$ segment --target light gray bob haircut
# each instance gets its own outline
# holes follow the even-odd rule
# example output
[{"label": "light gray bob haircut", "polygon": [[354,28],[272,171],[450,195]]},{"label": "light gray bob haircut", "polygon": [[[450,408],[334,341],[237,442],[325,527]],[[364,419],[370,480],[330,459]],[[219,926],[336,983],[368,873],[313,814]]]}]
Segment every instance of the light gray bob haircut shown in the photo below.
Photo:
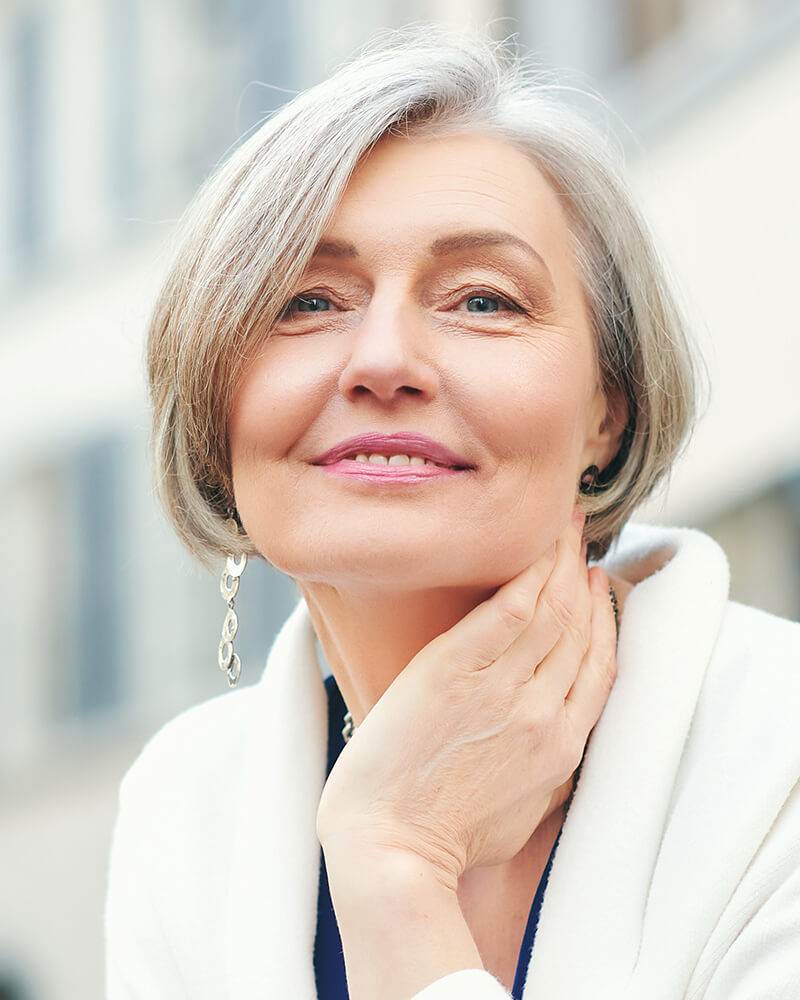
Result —
[{"label": "light gray bob haircut", "polygon": [[236,382],[272,328],[316,246],[358,162],[383,136],[479,133],[499,137],[530,156],[563,201],[593,326],[600,377],[607,396],[627,407],[627,420],[619,453],[601,473],[595,494],[583,498],[590,558],[603,555],[635,507],[648,496],[669,469],[686,438],[694,410],[695,367],[679,312],[648,234],[620,174],[617,158],[599,132],[559,96],[559,87],[532,71],[508,45],[427,26],[386,34],[324,82],[298,95],[259,128],[202,186],[182,221],[176,258],[158,298],[150,325],[147,357],[153,413],[152,445],[157,493],[180,538],[206,566],[230,551],[258,554],[250,539],[225,523],[228,510],[235,507],[226,426]]}]

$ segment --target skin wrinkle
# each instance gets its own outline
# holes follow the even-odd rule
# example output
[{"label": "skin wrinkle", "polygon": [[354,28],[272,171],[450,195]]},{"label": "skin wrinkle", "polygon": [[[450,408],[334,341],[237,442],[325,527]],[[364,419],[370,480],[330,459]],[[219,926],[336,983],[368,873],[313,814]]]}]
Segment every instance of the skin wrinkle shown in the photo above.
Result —
[{"label": "skin wrinkle", "polygon": [[[484,243],[471,248],[467,247],[444,256],[458,258],[449,266],[452,276],[477,264],[499,274],[507,281],[512,281],[516,287],[498,289],[517,301],[540,321],[547,316],[556,314],[560,305],[558,294],[546,265],[542,262],[546,275],[538,268],[533,276],[521,263],[531,263],[526,253],[523,257],[512,246],[495,244],[491,247]],[[308,267],[299,283],[302,290],[309,295],[316,285],[324,284],[327,277],[333,281],[341,275],[369,289],[369,281],[360,276],[357,247],[343,241],[333,241],[337,255],[337,267],[320,265],[319,258]],[[414,254],[413,243],[407,248],[380,244],[376,256],[378,260],[405,261]],[[419,286],[430,280],[424,270],[419,279]],[[473,274],[473,284],[480,284],[480,274]],[[448,273],[445,262],[441,278]],[[457,239],[457,236],[447,236],[445,240]],[[365,299],[364,308],[369,303]],[[323,241],[323,245],[332,241]]]},{"label": "skin wrinkle", "polygon": [[[539,319],[555,312],[551,289],[544,289],[538,276],[528,276],[521,270],[517,261],[511,260],[510,266],[495,253],[493,258],[485,253],[470,251],[468,255],[462,250],[457,263],[443,262],[440,274],[433,277],[426,275],[421,276],[417,287],[418,297],[421,302],[426,303],[424,289],[425,284],[435,286],[436,280],[443,282],[450,276],[451,292],[455,293],[463,283],[457,280],[455,275],[472,270],[470,283],[478,286],[481,282],[481,275],[475,267],[482,268],[487,275],[485,281],[491,285],[496,278],[489,277],[489,272],[507,282],[511,282],[514,287],[501,287],[496,290],[510,297]],[[316,291],[321,292],[327,281],[333,283],[344,281],[345,285],[352,281],[352,296],[358,300],[362,284],[366,294],[362,304],[366,308],[369,303],[368,296],[371,291],[367,282],[359,278],[356,267],[349,268],[342,266],[336,268],[317,265],[308,269],[301,279],[300,286],[303,294],[309,295]]]},{"label": "skin wrinkle", "polygon": [[[605,465],[616,452],[620,427],[604,425],[607,407],[597,379],[596,352],[568,224],[558,198],[528,158],[502,140],[459,135],[416,142],[393,138],[378,145],[355,173],[322,239],[335,242],[336,257],[318,255],[295,287],[296,294],[327,286],[347,309],[298,314],[280,322],[238,384],[227,424],[237,508],[250,538],[263,556],[297,582],[347,707],[359,726],[390,684],[421,649],[542,555],[570,522],[581,471],[589,464]],[[476,468],[418,486],[362,484],[315,468],[312,461],[337,442],[363,431],[424,433],[452,448]],[[537,858],[547,859],[547,841],[558,829],[556,813],[509,863],[464,873],[462,889],[486,900],[501,885],[535,889]],[[546,260],[554,285],[548,312],[537,312],[535,293],[545,282],[543,269],[526,253],[506,245],[472,247],[444,257],[429,253],[430,245],[464,231],[507,231],[527,241]],[[505,310],[484,315],[467,311],[465,296],[487,286],[532,308],[529,316]]]},{"label": "skin wrinkle", "polygon": [[[585,313],[582,289],[570,252],[571,238],[559,201],[526,156],[497,140],[460,137],[415,144],[415,151],[453,149],[457,160],[478,166],[473,180],[460,169],[454,182],[451,154],[445,167],[426,156],[396,168],[387,185],[370,187],[377,155],[365,160],[344,198],[349,216],[337,211],[323,238],[356,246],[362,258],[338,260],[336,269],[311,267],[306,279],[347,277],[347,293],[362,297],[365,311],[358,327],[333,326],[336,340],[324,325],[277,328],[239,386],[229,427],[236,499],[249,536],[274,564],[296,578],[319,582],[337,565],[345,578],[327,581],[336,606],[345,607],[348,588],[356,587],[365,612],[378,599],[363,588],[374,588],[384,558],[384,573],[415,591],[423,582],[409,578],[409,568],[435,564],[438,541],[450,537],[469,558],[462,569],[445,556],[432,592],[452,596],[460,572],[463,594],[485,595],[519,569],[519,555],[532,560],[558,530],[540,503],[553,497],[543,492],[549,462],[566,488],[557,522],[568,519],[580,470],[592,459],[603,465],[602,454],[577,454],[589,413],[588,401],[558,417],[553,426],[574,428],[552,455],[542,446],[551,434],[549,420],[555,420],[564,377],[551,374],[571,364],[573,346],[578,340],[587,345],[590,367],[570,391],[596,392],[594,348]],[[442,520],[425,496],[406,496],[403,507],[386,498],[407,555],[422,544],[421,559],[389,557],[390,540],[375,533],[376,518],[359,519],[358,547],[337,548],[342,529],[330,483],[325,485],[329,498],[309,494],[306,462],[338,440],[362,429],[418,429],[444,441],[479,467],[474,477],[478,487],[462,489],[456,506],[463,522],[435,528]],[[435,301],[437,281],[472,271],[478,286],[490,275],[469,254],[442,270],[417,248],[463,229],[516,231],[540,250],[554,270],[558,315],[547,321],[515,315],[492,325],[475,325],[469,314],[426,310],[427,300],[410,311],[416,271]],[[352,362],[351,350],[381,380],[394,364],[410,366],[399,381],[423,388],[424,407],[409,408],[410,396],[378,403],[371,395],[357,408],[358,393],[347,400],[340,388]],[[489,379],[532,413],[526,434],[498,432],[506,416],[489,416],[497,406],[497,392],[475,391]],[[513,260],[513,274],[542,274],[526,256],[507,247],[483,248],[481,254],[498,271]],[[294,522],[280,518],[271,531],[258,514],[258,495],[274,497],[273,511],[294,511]],[[379,685],[371,696],[360,695],[343,679],[343,695],[363,714],[387,682],[374,679]],[[253,397],[253,436],[235,432],[243,395]],[[488,551],[481,539],[498,538],[498,524],[507,542],[505,557]],[[513,515],[524,524],[537,524],[531,540],[514,539]],[[413,326],[386,330],[374,323],[377,314],[397,325],[405,311]],[[504,169],[480,170],[483,154]],[[452,349],[430,334],[438,328],[452,341]],[[478,143],[481,152],[464,159],[463,148]],[[476,566],[485,566],[485,579],[472,579]],[[363,353],[366,333],[379,338]],[[514,298],[514,290],[501,282],[498,289]],[[489,192],[480,183],[481,176],[492,178]],[[287,427],[271,439],[267,428]],[[572,456],[566,469],[562,447]],[[438,169],[441,182],[431,183]]]},{"label": "skin wrinkle", "polygon": [[[471,259],[485,261],[488,266],[497,262],[497,253],[489,253],[487,248],[506,250],[513,260],[515,250],[523,253],[529,266],[531,255],[539,264],[552,295],[556,291],[549,269],[543,257],[528,243],[510,232],[483,230],[471,232],[458,232],[436,239],[427,250],[434,257],[454,256],[471,251]],[[358,261],[361,257],[358,248],[352,243],[340,240],[323,239],[317,246],[305,271],[300,283],[304,283],[321,268],[320,261],[328,258],[342,262]],[[376,242],[375,258],[403,262],[411,260],[418,253],[413,243],[407,247],[399,246],[395,241],[387,241],[382,245]],[[355,265],[352,272],[358,272]]]},{"label": "skin wrinkle", "polygon": [[[466,230],[462,232],[456,232],[451,235],[439,237],[429,246],[428,251],[432,256],[440,256],[466,249],[479,249],[483,246],[494,247],[509,244],[522,251],[536,260],[546,269],[546,263],[540,253],[524,240],[512,233],[495,230]],[[354,244],[341,240],[334,240],[322,238],[312,253],[311,258],[327,257],[349,259],[359,258],[359,252]]]}]

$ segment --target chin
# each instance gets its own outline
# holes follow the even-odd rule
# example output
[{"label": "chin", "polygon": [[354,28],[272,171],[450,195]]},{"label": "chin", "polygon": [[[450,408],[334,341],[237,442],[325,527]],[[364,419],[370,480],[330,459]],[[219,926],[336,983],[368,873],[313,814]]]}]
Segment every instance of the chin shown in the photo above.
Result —
[{"label": "chin", "polygon": [[469,542],[465,536],[426,537],[416,540],[386,536],[361,537],[356,544],[351,537],[337,539],[329,532],[326,537],[313,538],[306,533],[292,544],[262,546],[254,539],[257,546],[269,563],[299,583],[322,583],[337,587],[368,588],[383,592],[390,590],[406,592],[442,588],[496,589],[522,571],[538,555],[530,550],[530,539],[518,539],[519,544],[502,549],[487,538],[483,543]]}]

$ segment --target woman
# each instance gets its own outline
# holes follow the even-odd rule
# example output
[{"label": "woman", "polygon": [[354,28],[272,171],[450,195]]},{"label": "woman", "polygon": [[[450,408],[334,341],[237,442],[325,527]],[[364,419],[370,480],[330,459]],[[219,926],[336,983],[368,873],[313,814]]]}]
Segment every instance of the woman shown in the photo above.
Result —
[{"label": "woman", "polygon": [[[106,922],[109,997],[333,997],[434,1000],[524,997],[762,998],[800,996],[799,627],[727,601],[727,560],[710,538],[684,529],[621,528],[670,466],[687,431],[692,405],[692,367],[680,321],[652,249],[610,157],[592,131],[502,51],[480,42],[420,32],[394,36],[283,108],[208,182],[188,216],[176,263],[156,307],[149,347],[157,480],[166,509],[183,540],[203,559],[229,554],[222,590],[231,610],[246,556],[261,556],[296,580],[303,597],[273,646],[261,684],[201,704],[173,720],[150,741],[123,781],[111,860]],[[219,659],[232,685],[238,680],[235,610],[226,619]]]}]

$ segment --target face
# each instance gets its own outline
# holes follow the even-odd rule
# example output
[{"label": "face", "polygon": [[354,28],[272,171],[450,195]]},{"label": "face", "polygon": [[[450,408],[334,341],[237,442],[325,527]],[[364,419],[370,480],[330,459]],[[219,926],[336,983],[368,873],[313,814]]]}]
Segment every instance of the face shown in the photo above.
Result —
[{"label": "face", "polygon": [[367,588],[492,587],[505,582],[542,554],[564,529],[574,508],[580,474],[591,463],[602,468],[614,455],[617,442],[599,383],[590,323],[565,216],[555,192],[527,157],[501,140],[479,135],[383,139],[357,169],[282,318],[238,384],[227,426],[237,509],[250,538],[266,559],[298,581]]}]

